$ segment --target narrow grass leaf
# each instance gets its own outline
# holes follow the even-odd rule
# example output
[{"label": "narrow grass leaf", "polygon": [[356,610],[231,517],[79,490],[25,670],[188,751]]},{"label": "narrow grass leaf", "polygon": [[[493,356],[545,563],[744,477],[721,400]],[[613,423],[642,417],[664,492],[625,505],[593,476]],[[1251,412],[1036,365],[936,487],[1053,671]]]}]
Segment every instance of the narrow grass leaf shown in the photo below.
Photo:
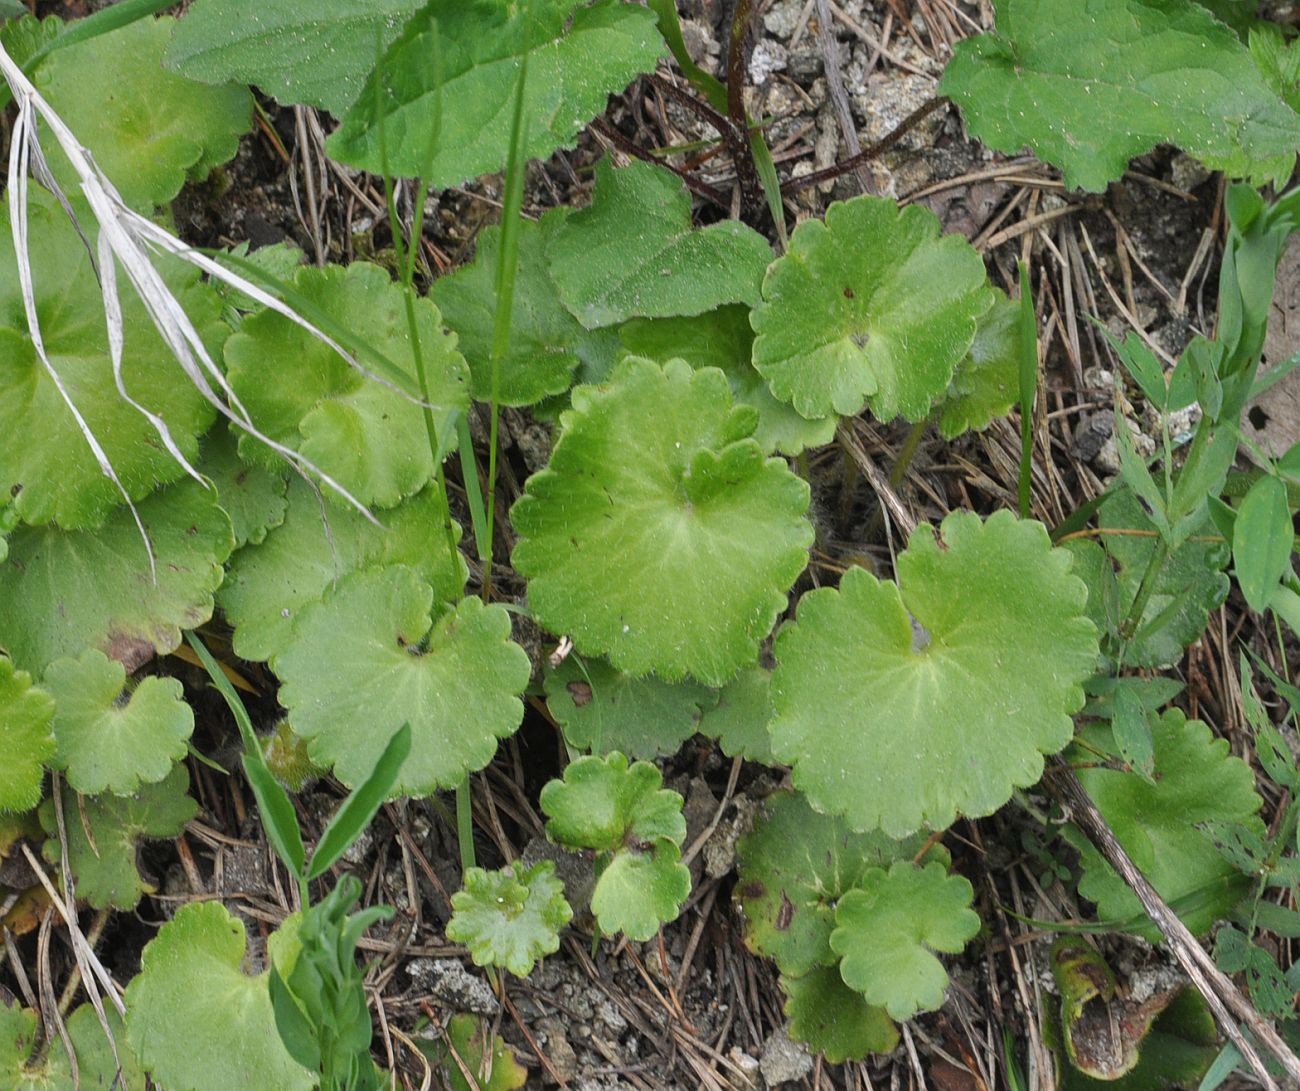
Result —
[{"label": "narrow grass leaf", "polygon": [[1274,589],[1289,567],[1295,536],[1285,483],[1275,476],[1265,475],[1254,484],[1240,505],[1234,528],[1232,550],[1236,574],[1242,593],[1251,609],[1261,612],[1268,607]]}]

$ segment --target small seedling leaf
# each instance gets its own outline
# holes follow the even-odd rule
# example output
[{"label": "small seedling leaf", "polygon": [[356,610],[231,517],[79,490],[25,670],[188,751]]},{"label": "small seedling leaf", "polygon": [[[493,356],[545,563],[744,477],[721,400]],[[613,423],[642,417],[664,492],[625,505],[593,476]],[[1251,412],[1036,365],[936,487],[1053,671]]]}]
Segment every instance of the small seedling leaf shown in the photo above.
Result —
[{"label": "small seedling leaf", "polygon": [[[388,507],[422,490],[435,474],[422,408],[403,394],[351,367],[335,350],[283,316],[269,310],[248,317],[224,347],[230,383],[254,421],[269,438],[290,447],[331,476],[362,503]],[[300,268],[292,282],[298,294],[395,363],[413,380],[417,374],[402,291],[381,267],[359,262],[346,267]],[[464,412],[468,407],[468,369],[453,337],[444,332],[440,313],[423,299],[415,304],[417,328],[435,422],[443,422],[451,411]],[[278,469],[282,458],[247,434],[239,439],[240,456]],[[324,493],[338,500],[332,489]]]},{"label": "small seedling leaf", "polygon": [[648,843],[664,838],[680,845],[687,832],[682,814],[682,797],[676,792],[662,788],[662,777],[656,766],[640,760],[630,765],[623,754],[614,752],[605,757],[583,756],[567,766],[562,780],[553,780],[544,787],[539,801],[547,818],[547,834],[556,842],[567,847],[613,852],[635,842]]},{"label": "small seedling leaf", "polygon": [[499,966],[524,979],[530,974],[537,960],[559,949],[559,933],[572,917],[572,911],[564,896],[562,881],[555,876],[554,863],[545,859],[525,869],[520,863],[492,872],[473,867],[466,872],[463,889],[452,896],[453,916],[446,929],[449,940],[467,945],[477,966]]},{"label": "small seedling leaf", "polygon": [[167,776],[175,762],[184,758],[195,721],[178,679],[153,676],[140,679],[126,695],[127,675],[121,664],[90,648],[77,659],[62,658],[49,665],[43,683],[57,701],[53,726],[57,747],[54,765],[67,770],[68,783],[78,792],[91,795],[109,791],[120,796],[132,794],[141,783],[155,783]]},{"label": "small seedling leaf", "polygon": [[[1097,766],[1095,755],[1080,749],[1078,757],[1092,767],[1079,768],[1078,776],[1124,848],[1165,900],[1171,902],[1237,874],[1198,825],[1207,822],[1240,823],[1262,830],[1256,812],[1260,806],[1250,767],[1228,753],[1228,741],[1214,738],[1205,723],[1186,720],[1182,713],[1171,709],[1153,723],[1154,782],[1135,773]],[[1070,827],[1065,834],[1081,853],[1083,873],[1078,892],[1095,903],[1100,920],[1126,920],[1142,913],[1139,901],[1086,838]],[[1230,903],[1202,905],[1182,916],[1193,932],[1205,932]],[[1096,726],[1084,730],[1083,740],[1106,751],[1114,748],[1107,728]],[[1152,925],[1134,929],[1140,934],[1157,935]],[[1233,887],[1240,897],[1241,885]]]},{"label": "small seedling leaf", "polygon": [[510,640],[510,616],[502,607],[471,598],[431,619],[435,592],[417,572],[404,566],[391,566],[345,576],[323,599],[304,608],[294,623],[289,643],[272,658],[272,666],[283,682],[279,697],[315,760],[331,764],[343,784],[357,786],[370,774],[392,735],[405,724],[412,724],[412,747],[392,791],[417,796],[455,785],[492,759],[498,740],[515,732],[523,717],[521,694],[532,671],[526,652]]},{"label": "small seedling leaf", "polygon": [[591,909],[602,932],[606,934],[624,933],[632,940],[643,942],[651,939],[662,925],[676,919],[691,889],[690,871],[680,862],[680,846],[666,838],[659,838],[648,844],[617,851],[599,873],[591,898]]},{"label": "small seedling leaf", "polygon": [[1002,511],[985,521],[970,513],[954,513],[945,518],[938,534],[926,524],[917,529],[897,563],[899,585],[881,582],[861,568],[850,569],[837,589],[814,590],[800,600],[796,622],[781,629],[775,644],[773,748],[778,758],[793,765],[793,784],[807,793],[816,810],[844,815],[852,827],[905,835],[925,825],[941,829],[960,815],[990,814],[1009,799],[1014,787],[1032,784],[1042,775],[1043,755],[1061,750],[1074,734],[1070,715],[1083,704],[1082,682],[1094,671],[1097,655],[1096,630],[1083,614],[1087,589],[1069,574],[1069,555],[1053,549],[1043,527]]},{"label": "small seedling leaf", "polygon": [[1005,0],[997,6],[995,31],[958,42],[939,89],[959,104],[971,133],[993,149],[1016,154],[1027,144],[1040,158],[1062,168],[1067,187],[1099,191],[1122,175],[1130,159],[1161,143],[1175,143],[1213,169],[1261,184],[1290,176],[1300,135],[1300,119],[1268,86],[1237,36],[1191,0],[1163,0],[1158,6],[1138,0],[1106,0],[1057,8],[1030,0]]},{"label": "small seedling leaf", "polygon": [[703,711],[717,700],[715,693],[692,681],[667,683],[652,675],[638,678],[625,674],[602,660],[583,660],[570,655],[559,668],[548,672],[545,681],[548,710],[561,726],[570,745],[602,756],[615,749],[637,759],[675,753],[698,729]]},{"label": "small seedling leaf", "polygon": [[571,634],[580,653],[608,656],[613,665],[633,675],[654,671],[670,682],[689,674],[707,684],[722,685],[738,668],[755,663],[760,642],[785,606],[785,594],[805,565],[813,530],[805,517],[810,490],[781,459],[766,459],[751,438],[756,415],[749,407],[733,408],[726,376],[712,367],[696,372],[681,360],[661,368],[649,361],[629,357],[608,386],[577,388],[547,469],[533,476],[511,516],[519,538],[513,558],[517,571],[529,578],[528,595],[536,619],[554,632]]},{"label": "small seedling leaf", "polygon": [[754,331],[753,364],[769,383],[774,394],[809,419],[858,413],[868,401],[876,418],[889,421],[900,413],[911,421],[921,420],[948,388],[956,368],[972,346],[978,319],[994,303],[982,260],[965,239],[956,235],[941,236],[939,219],[917,204],[901,210],[892,199],[862,197],[830,205],[824,220],[807,220],[792,234],[788,252],[771,266],[763,283],[763,302],[751,315]]},{"label": "small seedling leaf", "polygon": [[[154,888],[141,877],[137,865],[138,845],[143,839],[162,839],[175,837],[198,812],[197,802],[187,794],[190,779],[184,764],[177,764],[163,781],[141,786],[133,796],[102,795],[95,797],[80,797],[66,786],[61,797],[68,856],[78,898],[98,909],[115,908],[128,910],[134,908],[144,893]],[[59,829],[53,798],[47,798],[40,808],[40,822],[50,838],[43,847],[45,858],[56,865],[60,861]]]},{"label": "small seedling leaf", "polygon": [[21,527],[9,538],[10,556],[0,568],[0,641],[19,666],[37,673],[57,658],[80,655],[88,646],[97,647],[132,671],[157,654],[168,654],[180,644],[182,630],[196,627],[212,617],[214,590],[222,583],[222,565],[234,546],[230,522],[209,491],[193,481],[175,485],[139,503],[138,510],[156,557],[156,583],[139,530],[126,507],[116,509],[99,530],[63,531],[53,527]]},{"label": "small seedling leaf", "polygon": [[763,275],[773,255],[763,236],[740,222],[728,220],[693,231],[690,196],[679,178],[663,167],[636,161],[615,170],[607,156],[597,164],[595,193],[590,207],[570,216],[547,242],[551,275],[566,306],[587,329],[610,325],[635,317],[691,316],[734,302],[758,303]]},{"label": "small seedling leaf", "polygon": [[41,798],[45,764],[55,754],[55,742],[51,729],[55,708],[54,700],[47,692],[32,685],[31,675],[16,668],[10,659],[0,654],[0,736],[4,741],[5,762],[0,763],[0,811],[20,812],[35,807]]},{"label": "small seedling leaf", "polygon": [[[455,1054],[453,1059],[445,1042],[427,1044],[417,1041],[422,1051],[436,1064],[440,1065],[452,1091],[518,1091],[527,1082],[527,1072],[517,1061],[513,1052],[504,1039],[493,1033],[489,1022],[472,1014],[455,1014],[448,1020],[445,1033]],[[474,1083],[466,1079],[466,1070]]]},{"label": "small seedling leaf", "polygon": [[939,427],[944,438],[951,439],[968,431],[983,431],[996,418],[1006,415],[1017,402],[1019,370],[1023,352],[1022,326],[1019,301],[1010,299],[999,289],[994,288],[994,305],[978,318],[975,336],[965,356],[957,363],[950,386],[939,406]]},{"label": "small seedling leaf", "polygon": [[[127,1028],[130,1044],[157,1083],[175,1091],[209,1091],[237,1087],[255,1091],[310,1091],[317,1079],[288,1055],[277,1030],[265,973],[250,977],[240,968],[245,955],[245,926],[216,901],[185,904],[144,949],[141,972],[126,988]],[[185,1027],[185,1034],[175,1034],[176,1027]]]},{"label": "small seedling leaf", "polygon": [[[604,0],[588,7],[579,0],[541,0],[529,5],[507,5],[486,0],[430,0],[391,46],[326,146],[332,158],[361,169],[403,177],[418,177],[438,189],[503,168],[509,146],[517,78],[525,53],[529,62],[522,117],[527,138],[523,151],[526,158],[543,158],[572,143],[589,120],[604,109],[608,95],[622,90],[635,76],[652,70],[664,49],[652,13],[635,5]],[[430,133],[438,132],[436,146],[429,148]]]},{"label": "small seedling leaf", "polygon": [[203,456],[197,465],[200,472],[211,481],[216,490],[219,505],[230,517],[237,547],[264,542],[267,532],[283,523],[287,507],[288,471],[269,469],[241,460],[237,452],[237,440],[223,420],[208,433],[203,442]]},{"label": "small seedling leaf", "polygon": [[846,984],[863,994],[868,1003],[884,1007],[893,1019],[906,1020],[920,1010],[937,1010],[942,1004],[949,977],[934,952],[957,953],[981,928],[980,916],[969,908],[974,893],[968,880],[949,874],[943,864],[935,862],[920,868],[908,861],[898,861],[887,872],[877,867],[865,872],[857,888],[844,894],[835,911],[836,927],[830,939],[832,949],[842,957],[840,972]]}]

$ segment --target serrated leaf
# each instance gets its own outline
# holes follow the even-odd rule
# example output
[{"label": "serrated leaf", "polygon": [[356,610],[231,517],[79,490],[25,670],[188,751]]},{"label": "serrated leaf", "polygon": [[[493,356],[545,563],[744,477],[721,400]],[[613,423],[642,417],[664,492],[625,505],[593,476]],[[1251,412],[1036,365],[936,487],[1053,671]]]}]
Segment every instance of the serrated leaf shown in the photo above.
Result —
[{"label": "serrated leaf", "polygon": [[1213,169],[1260,183],[1289,177],[1300,138],[1300,118],[1271,92],[1235,34],[1190,0],[1093,0],[1057,8],[1031,0],[999,0],[995,32],[958,42],[938,90],[958,103],[971,133],[993,149],[1016,154],[1026,144],[1042,159],[1062,168],[1066,186],[1098,191],[1123,174],[1129,160],[1160,143],[1175,143]]},{"label": "serrated leaf", "polygon": [[[436,485],[430,484],[422,493],[383,513],[383,527],[377,527],[352,509],[323,509],[320,501],[309,485],[296,477],[291,480],[287,494],[288,509],[281,525],[271,530],[261,544],[243,548],[232,557],[226,579],[218,594],[218,602],[228,621],[235,627],[234,646],[237,655],[250,660],[267,660],[289,641],[293,621],[305,606],[320,599],[328,587],[353,570],[396,564],[410,566],[435,589],[436,602],[452,602],[461,597],[468,571],[461,553],[449,556]],[[462,530],[453,520],[453,535],[458,542]]]},{"label": "serrated leaf", "polygon": [[691,223],[691,200],[680,178],[664,168],[636,160],[616,170],[607,156],[596,165],[596,186],[591,206],[570,216],[547,243],[551,275],[566,306],[587,329],[610,325],[632,318],[697,315],[731,302],[758,303],[763,275],[773,256],[766,239],[739,221],[728,220],[693,231]]},{"label": "serrated leaf", "polygon": [[345,576],[321,601],[306,606],[295,621],[288,643],[272,657],[272,666],[282,681],[280,699],[315,761],[331,764],[342,783],[353,787],[369,774],[389,738],[405,723],[412,724],[412,748],[395,786],[395,793],[418,796],[461,783],[466,774],[489,763],[499,740],[515,732],[523,717],[521,694],[532,671],[526,652],[510,640],[510,617],[503,608],[470,597],[431,621],[435,592],[417,572],[404,566],[390,566]]},{"label": "serrated leaf", "polygon": [[908,1019],[919,1010],[937,1010],[942,1005],[949,976],[933,952],[958,953],[982,926],[978,914],[969,908],[974,890],[964,877],[949,875],[943,864],[935,862],[920,868],[909,861],[898,861],[887,871],[877,867],[865,872],[857,888],[847,892],[835,908],[836,927],[830,938],[831,946],[842,959],[840,970],[845,983],[898,1020]]},{"label": "serrated leaf", "polygon": [[636,75],[652,70],[663,49],[652,13],[630,4],[605,1],[587,7],[579,0],[540,0],[523,8],[485,0],[430,0],[394,42],[326,147],[332,157],[357,168],[404,177],[420,177],[433,189],[457,185],[476,175],[500,170],[509,147],[515,85],[525,53],[529,64],[523,104],[524,157],[543,158],[572,143],[589,120],[604,109],[608,95],[622,90]]},{"label": "serrated leaf", "polygon": [[632,354],[646,357],[662,364],[673,358],[684,359],[695,368],[716,367],[726,373],[736,404],[749,404],[759,413],[754,438],[764,450],[794,456],[808,448],[826,445],[833,439],[836,422],[834,416],[809,421],[787,403],[775,399],[765,380],[751,364],[753,333],[749,323],[749,308],[742,305],[728,305],[695,317],[631,320],[618,328],[622,344]]},{"label": "serrated leaf", "polygon": [[[33,197],[29,205],[29,244],[42,335],[49,358],[131,497],[140,502],[160,484],[178,480],[185,472],[163,447],[150,421],[120,398],[113,377],[99,285],[82,243],[57,203]],[[17,515],[30,524],[54,522],[71,529],[101,526],[123,497],[103,472],[53,381],[38,360],[25,321],[8,214],[0,211],[0,495],[15,495]],[[166,421],[179,449],[191,460],[198,454],[196,437],[210,425],[215,413],[186,377],[153,328],[134,292],[124,285],[121,295],[125,335],[122,369],[125,388],[137,402]],[[191,268],[159,256],[156,267],[214,353],[228,329],[220,321],[218,300]]]},{"label": "serrated leaf", "polygon": [[1295,535],[1286,487],[1279,477],[1264,475],[1255,482],[1241,502],[1234,525],[1232,548],[1235,573],[1244,598],[1251,609],[1261,612],[1266,609],[1274,589],[1290,567]]},{"label": "serrated leaf", "polygon": [[317,1084],[314,1076],[291,1059],[277,1033],[265,973],[249,977],[240,967],[246,953],[244,925],[216,901],[185,904],[144,949],[141,973],[126,987],[127,1029],[131,1045],[156,1081],[170,1091],[212,1091],[236,1087],[254,1091],[308,1091]]},{"label": "serrated leaf", "polygon": [[1001,511],[984,521],[974,514],[955,512],[945,518],[938,534],[926,524],[918,528],[897,561],[898,586],[881,582],[860,568],[850,569],[838,588],[809,591],[800,602],[796,622],[781,629],[775,644],[773,751],[780,760],[793,764],[793,781],[820,811],[844,815],[851,826],[902,835],[926,825],[943,829],[958,813],[974,817],[991,813],[1008,800],[1014,787],[1032,784],[1042,775],[1043,755],[1062,749],[1074,734],[1070,715],[1083,704],[1082,682],[1094,671],[1097,654],[1095,629],[1082,613],[1087,590],[1069,574],[1069,555],[1052,548],[1043,526]]},{"label": "serrated leaf", "polygon": [[784,1010],[789,1020],[789,1037],[805,1043],[832,1064],[863,1059],[871,1054],[885,1054],[891,1052],[899,1042],[899,1031],[884,1009],[869,1005],[861,994],[849,988],[844,982],[836,966],[815,969],[798,978],[781,977],[780,984],[786,996]]},{"label": "serrated leaf", "polygon": [[584,660],[570,655],[558,669],[548,671],[545,680],[548,710],[561,726],[570,745],[601,755],[616,749],[634,758],[652,758],[658,755],[675,753],[697,730],[703,710],[713,704],[717,697],[705,687],[690,681],[667,683],[652,675],[638,678],[625,674],[602,660]]},{"label": "serrated leaf", "polygon": [[[155,889],[143,880],[136,865],[140,841],[147,839],[175,838],[199,810],[196,801],[188,795],[189,777],[184,764],[179,764],[159,783],[143,785],[131,796],[104,795],[84,798],[65,787],[62,802],[68,856],[78,898],[97,909],[133,909],[144,893]],[[46,799],[40,809],[40,821],[49,837],[42,851],[51,864],[61,861],[57,817],[52,797]]]},{"label": "serrated leaf", "polygon": [[768,727],[772,716],[770,693],[771,672],[761,667],[744,668],[720,690],[715,706],[706,709],[697,727],[698,733],[717,739],[724,754],[766,764],[775,764]]},{"label": "serrated leaf", "polygon": [[130,795],[142,783],[154,783],[166,777],[175,762],[184,758],[195,719],[184,699],[182,684],[175,678],[145,677],[127,690],[126,672],[120,663],[91,648],[78,657],[55,660],[45,671],[44,684],[57,702],[53,726],[57,749],[54,765],[67,770],[68,783],[78,792],[91,795],[107,791],[120,795]]},{"label": "serrated leaf", "polygon": [[[1169,709],[1153,726],[1155,781],[1150,783],[1137,774],[1098,766],[1078,768],[1078,777],[1129,855],[1168,903],[1237,873],[1216,850],[1210,837],[1196,826],[1204,821],[1237,822],[1261,828],[1255,814],[1260,805],[1251,770],[1243,761],[1228,754],[1228,741],[1214,738],[1206,724],[1186,720],[1181,712]],[[1080,850],[1083,873],[1078,892],[1096,904],[1100,920],[1126,920],[1143,912],[1135,895],[1083,836],[1069,826],[1066,837]],[[1231,905],[1204,905],[1182,916],[1192,931],[1202,933]],[[1084,730],[1082,740],[1109,749],[1108,730],[1099,726]],[[1153,926],[1135,929],[1139,934],[1157,935]]]},{"label": "serrated leaf", "polygon": [[[1174,550],[1164,562],[1132,640],[1124,645],[1124,663],[1129,666],[1149,667],[1173,664],[1181,658],[1184,648],[1203,633],[1210,612],[1223,602],[1229,589],[1229,580],[1222,570],[1228,558],[1227,545],[1214,539],[1213,525],[1207,516],[1198,530]],[[1075,571],[1089,588],[1087,613],[1103,633],[1114,633],[1134,601],[1159,534],[1133,494],[1125,488],[1108,499],[1098,514],[1101,544],[1076,538],[1063,546],[1075,556]],[[1107,580],[1115,585],[1114,599],[1104,593]]]},{"label": "serrated leaf", "polygon": [[[251,127],[252,101],[247,86],[208,86],[176,75],[162,68],[162,57],[176,20],[166,17],[139,19],[110,32],[56,50],[43,61],[34,79],[38,89],[91,154],[128,205],[148,211],[175,198],[188,178],[200,179],[236,154],[240,136]],[[75,192],[77,176],[58,150],[51,153],[53,174]],[[104,89],[102,94],[87,95],[87,85]]]},{"label": "serrated leaf", "polygon": [[616,852],[599,874],[591,898],[591,910],[604,934],[624,933],[632,940],[643,942],[653,938],[660,926],[676,919],[691,889],[690,871],[680,861],[680,846],[666,838],[659,838],[648,844]]},{"label": "serrated leaf", "polygon": [[868,401],[874,416],[887,421],[900,414],[912,421],[922,420],[951,383],[957,365],[971,348],[978,319],[994,302],[982,260],[965,239],[952,233],[941,238],[939,219],[917,204],[901,210],[892,199],[862,197],[830,205],[823,221],[809,220],[795,228],[787,253],[771,266],[763,283],[763,300],[750,319],[756,332],[752,361],[776,395],[808,418],[857,414]]},{"label": "serrated leaf", "polygon": [[536,960],[559,950],[559,932],[572,918],[572,911],[563,894],[563,882],[555,876],[554,863],[545,859],[525,869],[517,864],[492,872],[473,867],[465,873],[464,888],[452,896],[453,915],[445,931],[450,940],[467,945],[477,966],[499,966],[524,979],[531,973]]},{"label": "serrated leaf", "polygon": [[204,437],[202,458],[196,468],[211,481],[217,493],[218,503],[231,519],[236,548],[263,542],[268,531],[283,523],[287,507],[288,471],[272,470],[243,461],[237,454],[237,441],[223,420]]},{"label": "serrated leaf", "polygon": [[357,98],[378,54],[399,34],[405,21],[421,7],[420,0],[318,0],[306,6],[298,0],[197,0],[178,23],[165,58],[166,65],[194,80],[215,83],[234,81],[256,84],[283,105],[302,104],[320,107],[339,117]]},{"label": "serrated leaf", "polygon": [[[0,1085],[7,1091],[73,1091],[76,1086],[65,1046],[56,1033],[53,1037],[38,1064],[28,1064],[38,1031],[38,1018],[34,1011],[0,1001]],[[105,1003],[105,1014],[116,1045],[116,1058],[93,1007],[87,1003],[79,1006],[66,1020],[64,1025],[76,1056],[80,1088],[86,1091],[93,1089],[144,1088],[145,1075],[127,1045],[123,1023],[115,1008]]]},{"label": "serrated leaf", "polygon": [[773,958],[784,977],[800,977],[820,966],[834,965],[837,957],[831,947],[837,901],[860,883],[870,869],[886,868],[899,861],[911,862],[925,841],[920,835],[898,841],[877,830],[867,834],[852,832],[843,820],[815,812],[801,793],[783,792],[769,799],[753,830],[738,843],[738,882],[732,897],[745,923],[745,942],[752,951]]},{"label": "serrated leaf", "polygon": [[[388,507],[424,488],[435,474],[421,406],[390,387],[361,374],[331,348],[282,315],[266,310],[248,317],[224,347],[230,383],[253,419],[268,437],[289,446],[334,478],[363,503]],[[345,267],[302,267],[293,280],[295,290],[317,308],[396,363],[407,375],[416,376],[402,290],[381,267],[360,262]],[[449,412],[468,409],[468,370],[453,338],[443,331],[440,314],[431,303],[417,299],[415,314],[435,421],[442,425]],[[283,465],[280,457],[246,434],[239,441],[240,456],[276,467]]]},{"label": "serrated leaf", "polygon": [[951,384],[939,407],[939,429],[945,439],[951,439],[968,431],[983,431],[996,418],[1006,415],[1017,402],[1018,376],[1022,347],[1019,301],[1009,299],[1000,289],[994,288],[994,305],[978,318],[975,336],[966,354],[956,365]]},{"label": "serrated leaf", "polygon": [[581,757],[567,765],[562,780],[552,780],[543,788],[539,802],[547,817],[547,834],[559,844],[570,847],[612,852],[632,843],[666,839],[680,845],[687,832],[682,814],[682,797],[676,792],[662,788],[662,777],[656,766],[640,760],[629,765],[625,755],[616,751],[603,758],[594,756]]},{"label": "serrated leaf", "polygon": [[717,686],[757,658],[758,645],[785,605],[785,594],[804,567],[813,531],[805,516],[810,491],[781,459],[761,459],[761,448],[750,438],[756,415],[747,407],[733,409],[725,375],[712,368],[694,372],[681,360],[664,367],[631,357],[608,386],[577,388],[547,469],[532,476],[510,516],[519,537],[513,558],[516,569],[529,579],[528,597],[536,619],[556,633],[569,633],[582,654],[607,654],[613,665],[634,675],[654,671],[671,682],[689,675]]},{"label": "serrated leaf", "polygon": [[55,743],[51,728],[55,707],[52,697],[41,689],[33,687],[31,674],[17,669],[8,657],[0,654],[0,737],[3,741],[4,762],[0,764],[0,811],[25,811],[36,806],[41,798],[45,763],[55,754]]},{"label": "serrated leaf", "polygon": [[[532,405],[548,396],[565,393],[580,361],[579,346],[586,332],[564,306],[546,268],[545,248],[568,214],[566,207],[549,211],[537,222],[521,220],[519,226],[516,286],[512,302],[509,347],[500,364],[499,404],[518,406]],[[435,281],[428,292],[449,326],[459,335],[459,348],[471,368],[473,397],[488,402],[493,394],[491,359],[497,301],[496,280],[501,231],[495,224],[479,234],[474,262]]]},{"label": "serrated leaf", "polygon": [[9,538],[10,554],[0,569],[0,641],[18,665],[38,673],[56,658],[80,654],[86,647],[97,647],[132,671],[157,654],[171,653],[181,642],[181,630],[194,628],[211,618],[214,591],[222,581],[222,564],[232,550],[233,538],[229,520],[210,493],[195,482],[184,482],[151,496],[137,506],[156,557],[156,583],[151,572],[146,547],[127,508],[116,509],[100,529],[72,532],[51,528],[20,528]]}]

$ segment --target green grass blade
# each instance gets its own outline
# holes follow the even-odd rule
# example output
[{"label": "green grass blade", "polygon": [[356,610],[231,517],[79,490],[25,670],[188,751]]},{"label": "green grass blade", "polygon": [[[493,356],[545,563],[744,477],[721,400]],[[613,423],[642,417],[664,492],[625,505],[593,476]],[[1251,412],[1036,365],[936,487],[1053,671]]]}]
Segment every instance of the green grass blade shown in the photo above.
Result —
[{"label": "green grass blade", "polygon": [[1028,269],[1024,263],[1019,264],[1020,297],[1021,353],[1019,372],[1019,392],[1021,427],[1021,452],[1018,493],[1019,511],[1022,518],[1028,518],[1030,513],[1033,446],[1033,423],[1038,373],[1038,351],[1037,328]]},{"label": "green grass blade", "polygon": [[55,50],[89,40],[155,14],[174,5],[168,0],[123,0],[82,19],[71,22],[58,37],[36,51],[22,67],[29,77],[43,59]]},{"label": "green grass blade", "polygon": [[484,500],[479,480],[477,458],[467,417],[459,416],[456,422],[459,456],[478,558],[485,565],[491,565],[491,542]]}]

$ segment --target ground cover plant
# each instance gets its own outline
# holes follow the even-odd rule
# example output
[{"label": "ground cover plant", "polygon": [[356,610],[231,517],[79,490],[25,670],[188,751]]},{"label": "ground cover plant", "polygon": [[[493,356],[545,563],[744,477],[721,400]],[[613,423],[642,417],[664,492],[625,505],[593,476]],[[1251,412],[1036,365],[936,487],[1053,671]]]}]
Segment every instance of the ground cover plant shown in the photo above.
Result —
[{"label": "ground cover plant", "polygon": [[[1015,953],[1011,924],[1050,938],[1050,996],[1006,1019],[1007,1039],[959,1066],[968,1087],[1201,1087],[1300,1080],[1296,721],[1300,585],[1293,568],[1300,446],[1256,439],[1260,401],[1300,360],[1265,358],[1277,271],[1300,220],[1300,54],[1268,11],[1230,0],[997,0],[991,26],[966,26],[931,97],[844,161],[781,178],[772,120],[749,98],[760,9],[736,0],[717,73],[707,71],[669,0],[194,1],[178,18],[151,0],[124,0],[78,21],[0,1],[0,68],[10,93],[0,267],[0,892],[9,969],[0,982],[0,1087],[327,1088],[518,1086],[596,1078],[561,1071],[518,1012],[549,960],[628,957],[668,1012],[667,1039],[689,1024],[678,996],[712,913],[724,913],[771,987],[784,1044],[692,1061],[696,1086],[863,1085],[874,1059],[915,1054],[983,959]],[[1083,326],[1101,360],[1113,466],[1068,506],[1043,498],[1054,473],[1048,359],[1066,324],[1036,261],[1072,260],[1030,214],[1020,261],[1001,264],[920,202],[854,190],[814,211],[797,204],[800,189],[846,182],[946,108],[992,152],[1035,155],[1058,192],[1101,192],[1157,146],[1173,145],[1212,190],[1218,299],[1172,350],[1153,338],[1106,281],[1126,322]],[[371,213],[368,238],[331,252],[187,237],[186,193],[222,189],[254,127],[278,145],[277,116],[320,153],[302,180],[336,177]],[[377,1001],[409,949],[464,954],[490,986],[386,1011]],[[714,130],[684,147],[649,147],[604,116],[634,80]],[[256,902],[208,891],[190,840],[225,850],[249,840],[269,847]],[[430,243],[440,198],[493,185],[494,218],[454,262]],[[989,877],[984,831],[1014,831],[1040,896],[1012,904]],[[997,489],[936,496],[915,463],[925,443]],[[583,196],[525,216],[540,162],[558,155]],[[1218,700],[1195,664],[1230,608],[1236,621]],[[1139,991],[1123,966],[1153,943],[1164,977]],[[998,429],[1011,441],[1000,468],[969,461]],[[380,881],[391,842],[400,846],[401,898]],[[664,936],[681,921],[692,929],[673,968]],[[870,437],[901,436],[884,468]],[[423,919],[423,888],[442,899],[435,925]],[[832,48],[822,60],[828,86],[843,80]],[[1090,915],[1056,913],[1058,893]]]}]

